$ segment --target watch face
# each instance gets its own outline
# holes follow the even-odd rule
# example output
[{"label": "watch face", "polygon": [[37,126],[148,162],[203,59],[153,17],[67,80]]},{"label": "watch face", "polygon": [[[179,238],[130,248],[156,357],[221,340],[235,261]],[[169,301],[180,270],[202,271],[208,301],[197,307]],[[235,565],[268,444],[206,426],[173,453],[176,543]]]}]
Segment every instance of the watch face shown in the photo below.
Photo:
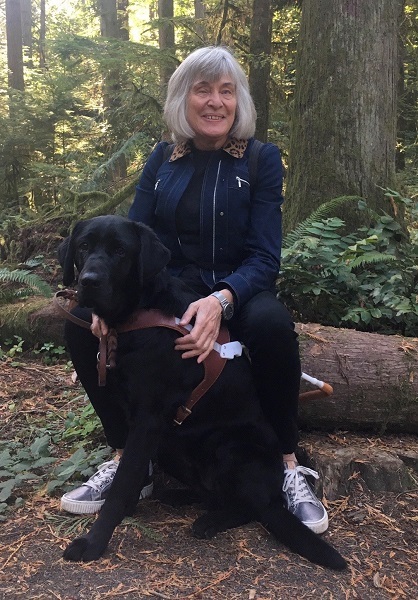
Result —
[{"label": "watch face", "polygon": [[229,303],[227,305],[223,307],[223,315],[226,320],[232,318],[234,311],[233,305]]}]

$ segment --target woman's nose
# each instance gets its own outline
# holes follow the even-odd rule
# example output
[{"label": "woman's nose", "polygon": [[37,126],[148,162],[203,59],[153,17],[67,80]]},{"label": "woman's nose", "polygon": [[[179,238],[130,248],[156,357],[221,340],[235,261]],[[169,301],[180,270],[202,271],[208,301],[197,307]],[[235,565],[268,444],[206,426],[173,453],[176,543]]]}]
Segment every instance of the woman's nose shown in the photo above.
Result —
[{"label": "woman's nose", "polygon": [[212,92],[208,100],[208,104],[210,104],[213,106],[222,106],[222,97],[220,93],[218,92]]}]

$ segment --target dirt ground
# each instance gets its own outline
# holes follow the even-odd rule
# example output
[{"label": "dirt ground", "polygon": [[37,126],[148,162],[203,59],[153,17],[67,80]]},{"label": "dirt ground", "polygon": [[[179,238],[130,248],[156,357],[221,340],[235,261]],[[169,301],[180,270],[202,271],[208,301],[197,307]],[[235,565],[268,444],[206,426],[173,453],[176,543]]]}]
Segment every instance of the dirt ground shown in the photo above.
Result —
[{"label": "dirt ground", "polygon": [[[97,562],[85,564],[67,563],[61,557],[65,545],[92,522],[92,518],[73,517],[59,511],[60,488],[49,497],[41,486],[48,480],[49,472],[46,467],[37,482],[28,481],[8,500],[12,504],[18,494],[24,499],[23,505],[10,506],[0,527],[0,599],[85,600],[158,598],[168,600],[281,600],[306,598],[344,600],[355,598],[363,600],[408,599],[418,598],[418,489],[397,493],[372,494],[363,488],[360,480],[353,480],[350,494],[328,503],[330,526],[325,536],[349,561],[349,569],[342,573],[335,573],[313,565],[278,545],[260,525],[254,523],[222,534],[210,541],[197,540],[191,536],[190,525],[200,512],[198,507],[170,508],[152,499],[139,502],[136,514],[117,528],[105,556]],[[49,427],[54,434],[51,452],[59,460],[64,460],[76,449],[60,440],[67,412],[75,408],[76,397],[80,398],[80,389],[71,382],[70,373],[61,366],[46,367],[38,361],[23,361],[16,367],[9,360],[0,362],[0,415],[1,440],[33,442],[37,435]],[[388,447],[390,440],[344,433],[345,442]],[[319,442],[331,439],[326,433],[311,433],[302,436],[302,440]],[[404,445],[418,450],[418,442],[414,437],[402,436]],[[157,473],[156,488],[166,484],[164,476]],[[4,473],[0,464],[0,481]]]}]

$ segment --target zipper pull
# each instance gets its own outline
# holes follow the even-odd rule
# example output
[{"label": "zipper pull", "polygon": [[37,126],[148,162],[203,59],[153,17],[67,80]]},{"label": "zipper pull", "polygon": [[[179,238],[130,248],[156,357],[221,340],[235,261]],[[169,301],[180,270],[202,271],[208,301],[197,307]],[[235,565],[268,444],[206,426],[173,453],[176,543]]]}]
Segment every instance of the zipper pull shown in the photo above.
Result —
[{"label": "zipper pull", "polygon": [[160,182],[160,179],[158,179],[155,184],[154,189],[154,191],[156,191],[158,186]]},{"label": "zipper pull", "polygon": [[238,183],[238,185],[241,189],[241,181],[240,177],[236,176],[236,179]]}]

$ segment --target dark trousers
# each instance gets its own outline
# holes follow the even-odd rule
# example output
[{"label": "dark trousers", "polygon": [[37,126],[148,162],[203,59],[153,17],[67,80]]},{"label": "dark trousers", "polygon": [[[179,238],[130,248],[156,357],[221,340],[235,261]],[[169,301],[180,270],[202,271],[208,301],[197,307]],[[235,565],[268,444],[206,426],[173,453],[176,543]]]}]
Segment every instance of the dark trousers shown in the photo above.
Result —
[{"label": "dark trousers", "polygon": [[[263,411],[278,435],[283,453],[295,452],[298,440],[297,413],[301,370],[297,337],[293,323],[287,310],[271,291],[266,291],[258,294],[239,309],[228,324],[232,336],[243,343],[248,349],[254,376]],[[127,424],[118,405],[118,396],[121,392],[115,384],[113,377],[109,375],[106,387],[99,387],[97,380],[96,358],[98,349],[98,339],[87,330],[67,320],[65,328],[66,341],[72,357],[74,367],[87,394],[102,423],[108,444],[114,448],[124,448],[127,434]],[[211,292],[200,280],[190,280],[186,275],[183,279],[200,294],[207,295]],[[88,321],[91,317],[91,312],[85,309],[75,308],[76,315]]]}]

